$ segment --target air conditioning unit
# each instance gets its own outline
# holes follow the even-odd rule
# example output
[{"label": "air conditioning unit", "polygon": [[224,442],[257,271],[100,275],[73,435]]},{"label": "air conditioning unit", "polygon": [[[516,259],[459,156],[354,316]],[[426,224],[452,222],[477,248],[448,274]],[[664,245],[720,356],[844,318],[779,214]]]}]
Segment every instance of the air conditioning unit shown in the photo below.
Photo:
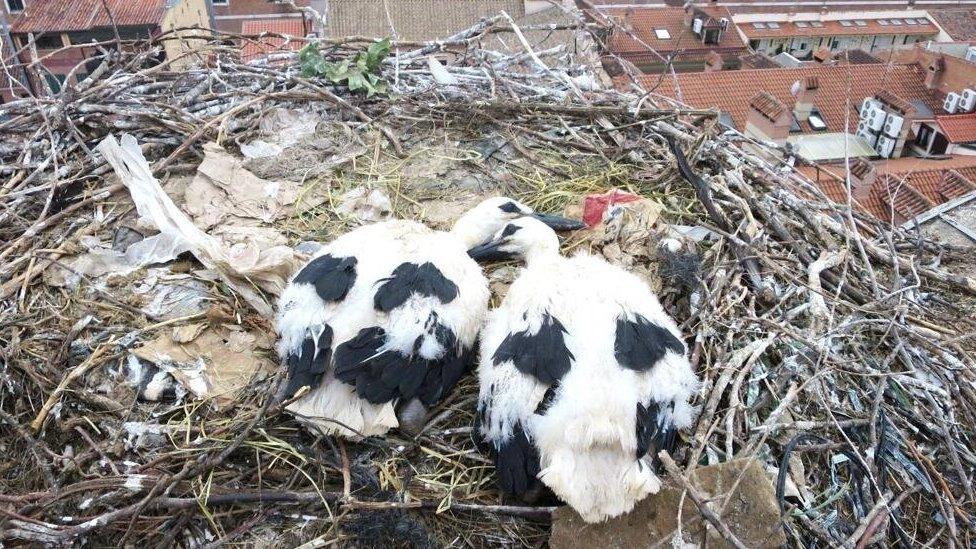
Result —
[{"label": "air conditioning unit", "polygon": [[872,132],[865,126],[859,125],[855,135],[863,139],[868,143],[870,147],[874,148],[878,139],[878,134]]},{"label": "air conditioning unit", "polygon": [[862,104],[860,111],[860,118],[865,119],[867,118],[872,107],[878,108],[882,108],[882,104],[878,101],[872,98],[865,98]]},{"label": "air conditioning unit", "polygon": [[967,112],[973,111],[976,106],[976,90],[967,88],[962,91],[959,106],[959,110]]},{"label": "air conditioning unit", "polygon": [[701,19],[700,18],[696,18],[693,20],[693,24],[692,28],[694,33],[697,34],[701,34],[702,26],[703,28],[703,23]]},{"label": "air conditioning unit", "polygon": [[976,62],[976,46],[971,46],[967,48],[965,56],[966,61],[972,62]]},{"label": "air conditioning unit", "polygon": [[950,92],[946,96],[943,107],[946,112],[952,114],[956,112],[958,108],[961,97],[960,95],[954,92]]},{"label": "air conditioning unit", "polygon": [[885,135],[897,139],[899,136],[904,123],[904,118],[900,116],[892,114],[889,114],[885,120],[883,130]]},{"label": "air conditioning unit", "polygon": [[868,112],[868,116],[863,119],[872,131],[877,132],[882,130],[886,116],[886,112],[882,109],[878,107],[872,107]]},{"label": "air conditioning unit", "polygon": [[883,158],[890,158],[894,150],[897,140],[881,134],[878,139],[875,148],[876,152]]}]

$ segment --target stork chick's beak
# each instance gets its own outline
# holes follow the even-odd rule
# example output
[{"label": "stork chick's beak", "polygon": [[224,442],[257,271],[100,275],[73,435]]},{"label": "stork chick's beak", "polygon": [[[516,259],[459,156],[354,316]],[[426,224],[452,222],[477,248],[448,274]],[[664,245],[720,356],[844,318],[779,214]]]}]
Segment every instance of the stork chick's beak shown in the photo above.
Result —
[{"label": "stork chick's beak", "polygon": [[578,230],[586,228],[586,224],[581,221],[559,216],[539,213],[534,213],[530,216],[541,221],[546,225],[556,231],[563,231]]},{"label": "stork chick's beak", "polygon": [[503,250],[501,248],[505,242],[505,239],[499,239],[475,247],[468,250],[468,255],[473,259],[477,261],[502,261],[515,258],[515,253]]}]

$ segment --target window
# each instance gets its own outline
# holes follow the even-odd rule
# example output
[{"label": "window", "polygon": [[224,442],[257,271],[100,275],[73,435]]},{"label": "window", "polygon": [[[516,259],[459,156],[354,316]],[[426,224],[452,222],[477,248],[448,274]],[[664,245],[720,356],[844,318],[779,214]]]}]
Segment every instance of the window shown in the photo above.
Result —
[{"label": "window", "polygon": [[823,131],[827,129],[827,126],[824,121],[820,116],[819,112],[813,112],[808,118],[808,122],[813,130],[818,131]]},{"label": "window", "polygon": [[892,25],[897,26],[899,26],[903,24],[903,21],[900,19],[891,19],[890,21]]},{"label": "window", "polygon": [[841,20],[840,23],[841,26],[845,27],[849,27],[853,26],[853,23],[851,21],[847,20]]},{"label": "window", "polygon": [[823,28],[824,26],[824,24],[820,21],[813,21],[812,23],[811,21],[811,26],[817,28]]},{"label": "window", "polygon": [[863,27],[867,26],[867,22],[864,20],[855,20],[855,25],[859,27]]},{"label": "window", "polygon": [[9,12],[12,13],[22,12],[24,9],[24,0],[6,0],[6,5]]},{"label": "window", "polygon": [[34,41],[37,48],[42,50],[47,49],[57,49],[63,47],[62,37],[58,34],[42,34],[35,37]]},{"label": "window", "polygon": [[667,40],[671,38],[670,32],[666,29],[655,29],[655,35],[657,39],[662,40]]},{"label": "window", "polygon": [[881,26],[887,26],[889,25],[889,21],[886,19],[880,19],[876,22]]},{"label": "window", "polygon": [[794,24],[799,28],[808,28],[809,26],[809,24],[807,22],[803,21],[798,21]]},{"label": "window", "polygon": [[224,6],[229,4],[229,0],[212,0],[212,4],[215,5],[224,5]]},{"label": "window", "polygon": [[756,22],[752,23],[752,26],[757,29],[761,29],[766,28],[766,24],[762,22]]},{"label": "window", "polygon": [[927,148],[934,132],[929,126],[922,124],[919,128],[918,132],[916,136],[915,143],[923,148]]},{"label": "window", "polygon": [[780,27],[779,23],[775,22],[768,22],[767,24],[768,28],[772,29],[776,29],[780,28]]}]

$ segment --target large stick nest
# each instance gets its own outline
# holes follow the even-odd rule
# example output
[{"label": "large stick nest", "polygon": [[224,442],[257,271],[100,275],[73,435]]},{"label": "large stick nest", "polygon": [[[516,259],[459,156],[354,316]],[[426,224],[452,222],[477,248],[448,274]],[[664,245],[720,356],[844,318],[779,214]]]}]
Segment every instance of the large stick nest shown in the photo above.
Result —
[{"label": "large stick nest", "polygon": [[[112,132],[129,132],[138,139],[163,182],[194,171],[206,142],[216,141],[231,151],[260,135],[260,121],[279,109],[301,109],[322,118],[319,127],[363,146],[353,161],[317,170],[334,153],[303,141],[275,169],[290,176],[303,169],[303,189],[328,195],[362,184],[388,192],[397,215],[428,220],[435,201],[506,192],[548,212],[577,204],[583,195],[621,188],[659,200],[668,223],[704,226],[714,235],[698,244],[695,257],[663,258],[661,299],[687,335],[693,364],[704,381],[699,424],[682,436],[675,459],[683,469],[750,456],[779,471],[778,494],[790,545],[973,545],[976,404],[971,337],[975,329],[972,280],[950,273],[965,257],[916,233],[894,230],[828,200],[807,181],[770,161],[765,147],[718,126],[715,112],[686,109],[650,94],[641,97],[579,85],[586,69],[574,51],[541,43],[542,58],[499,50],[499,35],[510,45],[519,43],[508,20],[495,17],[440,43],[398,46],[382,70],[393,92],[369,99],[299,73],[294,55],[285,53],[274,63],[243,64],[225,37],[214,37],[205,64],[181,71],[156,56],[164,36],[122,55],[105,50],[92,79],[52,95],[3,105],[0,195],[0,446],[0,529],[7,540],[102,545],[136,541],[206,545],[230,541],[286,546],[302,540],[376,545],[540,545],[546,541],[550,509],[505,502],[495,489],[493,468],[470,438],[478,382],[467,376],[415,440],[392,435],[352,444],[310,435],[270,399],[280,375],[255,376],[233,406],[218,409],[204,401],[143,402],[121,381],[131,347],[184,324],[235,325],[273,335],[273,326],[221,282],[207,279],[208,311],[192,317],[161,321],[121,285],[86,279],[74,290],[48,286],[40,275],[79,251],[85,236],[110,241],[133,215],[131,200],[93,146]],[[289,241],[328,240],[351,225],[327,201],[280,224]],[[326,42],[322,50],[329,59],[345,58],[366,45],[354,39]],[[420,184],[406,170],[447,157],[451,165]],[[455,81],[436,84],[427,55],[436,53]],[[602,252],[599,240],[577,235],[565,247]],[[185,275],[200,267],[189,257],[162,268]],[[149,440],[133,440],[133,425],[149,428]],[[494,281],[512,269],[503,265],[490,275]],[[533,29],[543,40],[557,27]]]}]

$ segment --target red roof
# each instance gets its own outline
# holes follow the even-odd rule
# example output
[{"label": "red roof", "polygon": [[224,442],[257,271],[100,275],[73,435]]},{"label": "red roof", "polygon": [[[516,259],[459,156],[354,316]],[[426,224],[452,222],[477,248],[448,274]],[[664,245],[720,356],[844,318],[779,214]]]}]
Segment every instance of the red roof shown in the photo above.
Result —
[{"label": "red roof", "polygon": [[105,0],[104,6],[102,0],[26,0],[24,12],[9,16],[12,33],[67,31],[78,31],[101,27],[112,27],[112,21],[105,9],[106,4],[113,16],[118,27],[157,25],[162,22],[166,9],[166,0]]},{"label": "red roof", "polygon": [[[865,64],[857,65],[825,66],[821,65],[793,68],[735,70],[665,75],[655,92],[678,99],[684,103],[697,108],[716,108],[731,115],[736,129],[744,129],[750,101],[759,91],[767,91],[791,109],[795,102],[791,89],[795,83],[809,76],[818,76],[820,86],[813,104],[820,112],[829,132],[840,132],[845,130],[845,113],[850,117],[850,132],[856,130],[858,113],[862,100],[882,88],[907,101],[920,101],[934,111],[942,108],[943,94],[927,89],[924,83],[924,72],[918,65],[897,65]],[[657,82],[659,75],[645,75],[638,78],[641,84],[650,90]],[[801,127],[806,128],[804,121]]]},{"label": "red roof", "polygon": [[[861,201],[855,201],[856,208],[881,220],[901,224],[939,204],[976,192],[976,157],[960,156],[944,160],[929,160],[913,158],[904,158],[874,163],[878,176],[867,196]],[[832,200],[839,203],[846,203],[846,188],[843,176],[844,166],[821,166],[818,173],[815,167],[803,167],[798,170],[806,175]],[[922,168],[920,170],[897,171],[909,166]]]},{"label": "red roof", "polygon": [[[845,19],[846,25],[839,20],[822,21],[816,20],[777,21],[772,19],[777,28],[769,28],[769,21],[747,22],[739,23],[738,26],[749,39],[789,37],[814,37],[864,35],[914,35],[935,34],[940,31],[932,22],[925,18],[890,17],[862,18]],[[910,25],[906,24],[906,20],[917,22]],[[897,25],[890,24],[897,20]],[[756,24],[763,27],[757,29]],[[882,25],[880,21],[888,23]],[[818,27],[814,24],[823,25]]]},{"label": "red roof", "polygon": [[965,143],[976,142],[976,113],[967,113],[969,114],[949,115],[942,115],[936,116],[936,120],[939,126],[941,131],[951,143]]},{"label": "red roof", "polygon": [[269,33],[289,37],[287,39],[279,36],[261,36],[255,39],[245,39],[242,51],[243,60],[248,61],[272,52],[281,51],[299,51],[305,44],[305,37],[307,33],[304,18],[277,18],[276,19],[248,20],[242,24],[242,35],[260,35],[264,33]]},{"label": "red roof", "polygon": [[[644,53],[648,48],[639,41],[644,42],[659,53],[664,54],[674,51],[738,49],[745,50],[746,46],[739,34],[731,23],[731,15],[726,8],[698,8],[703,12],[715,20],[725,18],[730,21],[728,29],[722,32],[719,44],[706,44],[684,23],[685,11],[681,8],[629,8],[600,10],[601,14],[611,18],[640,39],[636,40],[621,29],[615,29],[610,37],[609,48],[615,53]],[[659,39],[655,30],[667,31],[668,38]]]}]

